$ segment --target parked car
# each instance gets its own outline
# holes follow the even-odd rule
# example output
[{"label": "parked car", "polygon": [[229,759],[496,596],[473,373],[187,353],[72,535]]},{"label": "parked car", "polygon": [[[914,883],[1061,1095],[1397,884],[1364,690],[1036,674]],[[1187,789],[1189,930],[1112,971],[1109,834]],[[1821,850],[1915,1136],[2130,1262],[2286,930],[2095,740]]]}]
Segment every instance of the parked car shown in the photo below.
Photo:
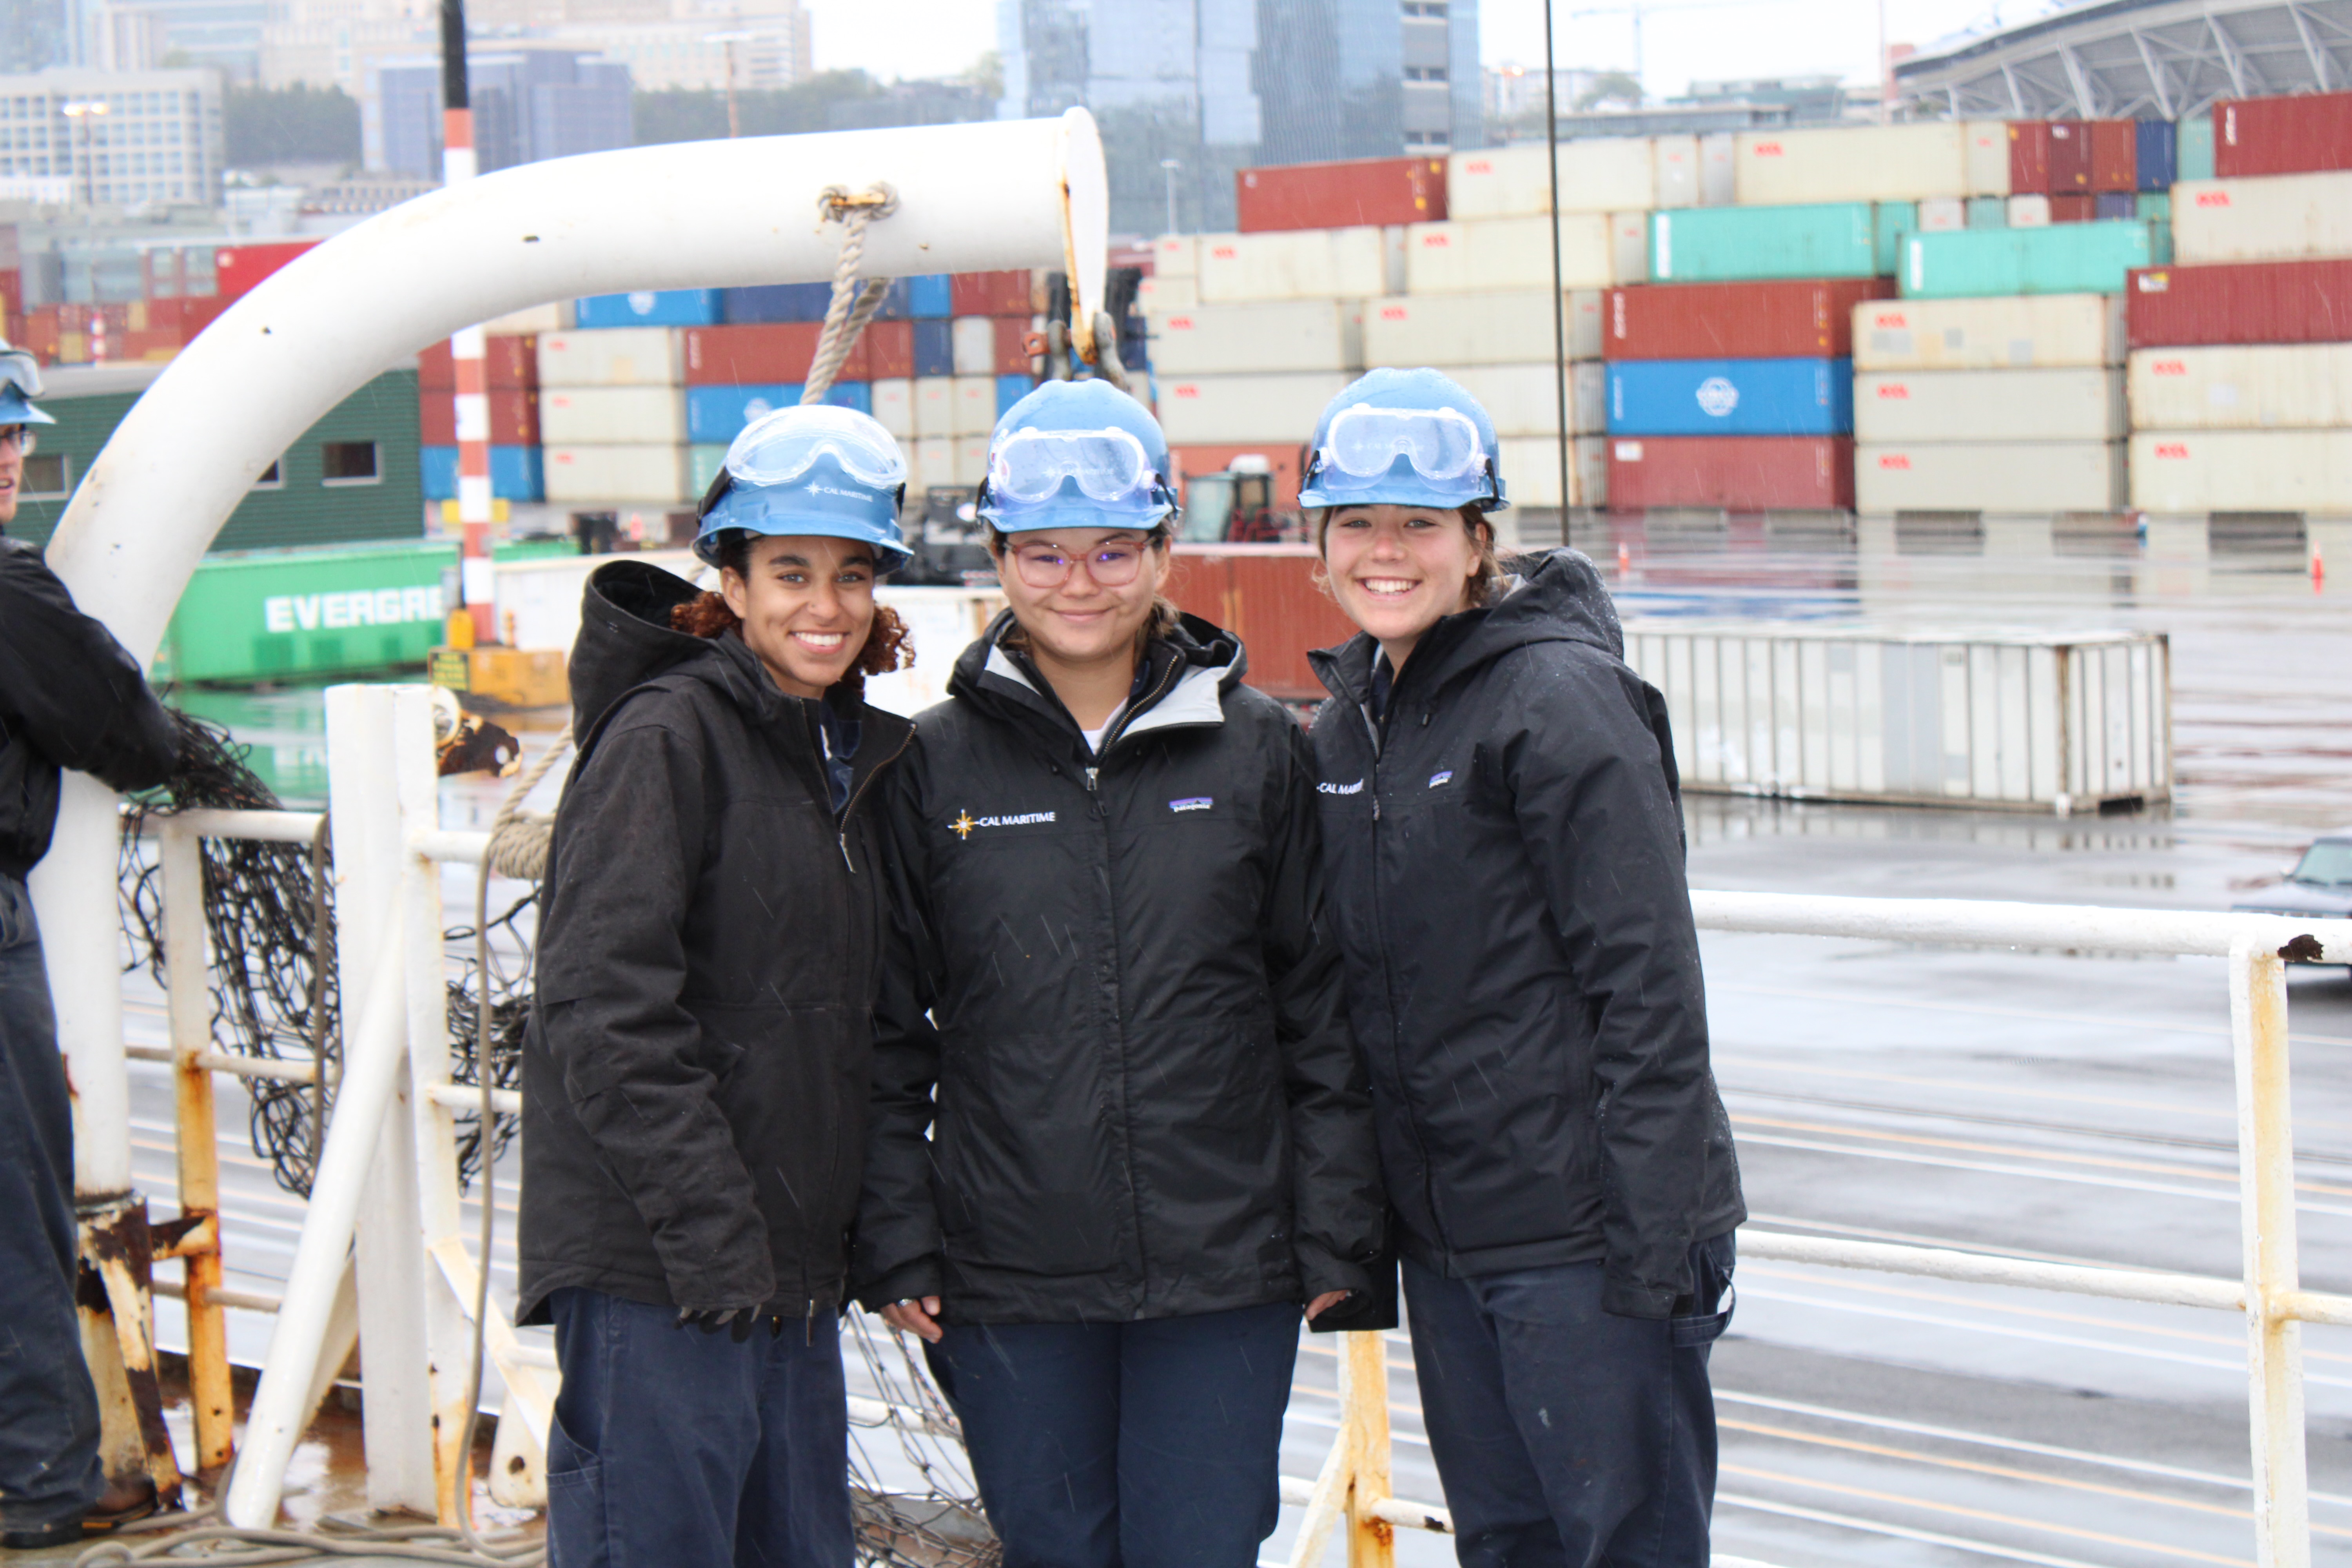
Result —
[{"label": "parked car", "polygon": [[2321,835],[2307,848],[2284,880],[2231,906],[2233,911],[2340,919],[2352,918],[2352,827]]}]

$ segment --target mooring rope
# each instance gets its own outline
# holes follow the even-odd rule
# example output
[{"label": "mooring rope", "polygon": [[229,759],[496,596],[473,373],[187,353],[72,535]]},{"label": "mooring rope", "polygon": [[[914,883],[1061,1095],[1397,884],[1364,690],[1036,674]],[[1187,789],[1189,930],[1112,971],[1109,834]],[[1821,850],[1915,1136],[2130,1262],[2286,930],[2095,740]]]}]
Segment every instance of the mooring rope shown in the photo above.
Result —
[{"label": "mooring rope", "polygon": [[845,231],[833,281],[833,292],[817,348],[801,398],[803,405],[823,403],[853,346],[885,299],[892,280],[881,279],[860,280],[866,229],[873,219],[888,216],[898,207],[898,194],[886,183],[877,183],[861,195],[852,196],[845,186],[828,186],[818,200],[820,223],[840,221]]},{"label": "mooring rope", "polygon": [[524,772],[494,816],[485,856],[485,868],[498,876],[532,883],[544,878],[555,817],[552,812],[523,810],[523,803],[571,746],[573,733],[567,723],[545,752]]}]

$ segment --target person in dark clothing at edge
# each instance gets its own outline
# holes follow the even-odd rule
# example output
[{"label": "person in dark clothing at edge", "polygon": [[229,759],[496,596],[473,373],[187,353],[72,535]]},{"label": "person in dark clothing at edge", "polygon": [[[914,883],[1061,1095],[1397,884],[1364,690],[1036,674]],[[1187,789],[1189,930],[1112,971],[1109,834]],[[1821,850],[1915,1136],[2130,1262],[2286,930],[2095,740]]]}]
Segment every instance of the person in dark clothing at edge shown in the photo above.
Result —
[{"label": "person in dark clothing at edge", "polygon": [[[49,849],[64,768],[91,773],[117,791],[152,787],[167,781],[177,760],[176,730],[132,658],[100,623],[82,614],[34,545],[0,536],[0,1315],[9,1343],[0,1357],[0,1548],[62,1547],[154,1510],[152,1482],[106,1483],[98,1449],[101,1417],[84,1354],[74,1296],[78,1265],[71,1109],[38,929],[25,879]],[[35,426],[56,422],[29,401],[41,388],[32,356],[0,342],[0,531],[14,520]]]},{"label": "person in dark clothing at edge", "polygon": [[911,742],[911,724],[862,701],[863,676],[899,667],[904,628],[874,597],[875,578],[907,560],[897,521],[907,468],[891,437],[866,416],[831,406],[793,406],[757,420],[737,437],[704,503],[696,552],[720,571],[715,595],[645,563],[612,563],[591,576],[570,666],[579,752],[557,811],[539,944],[537,995],[524,1049],[525,1114],[520,1229],[520,1321],[553,1323],[562,1379],[547,1454],[551,1568],[846,1568],[852,1561],[845,1385],[837,1325],[863,1163],[875,997],[887,917],[870,819],[877,782]]},{"label": "person in dark clothing at edge", "polygon": [[1362,634],[1312,658],[1331,696],[1312,725],[1330,894],[1348,962],[1350,1014],[1370,1066],[1427,1431],[1467,1568],[1705,1568],[1717,1462],[1707,1349],[1729,1321],[1734,1228],[1745,1218],[1731,1135],[1711,1071],[1698,945],[1685,883],[1678,787],[1663,700],[1623,664],[1619,621],[1591,562],[1558,550],[1502,576],[1486,514],[1506,505],[1490,420],[1465,391],[1433,371],[1376,370],[1340,394],[1320,420],[1303,490],[1332,593]]},{"label": "person in dark clothing at edge", "polygon": [[1010,1568],[1249,1568],[1278,1515],[1277,1449],[1304,1310],[1318,1320],[1370,1286],[1384,1224],[1367,1084],[1343,1016],[1339,957],[1323,912],[1310,758],[1297,724],[1276,702],[1243,685],[1239,642],[1161,600],[1174,508],[1165,437],[1142,406],[1103,382],[1047,383],[998,422],[981,506],[1010,607],[957,662],[947,701],[918,718],[918,745],[887,786],[894,903],[903,940],[878,1010],[874,1124],[855,1265],[860,1300],[926,1341],[927,1362],[960,1418],[982,1498]]}]

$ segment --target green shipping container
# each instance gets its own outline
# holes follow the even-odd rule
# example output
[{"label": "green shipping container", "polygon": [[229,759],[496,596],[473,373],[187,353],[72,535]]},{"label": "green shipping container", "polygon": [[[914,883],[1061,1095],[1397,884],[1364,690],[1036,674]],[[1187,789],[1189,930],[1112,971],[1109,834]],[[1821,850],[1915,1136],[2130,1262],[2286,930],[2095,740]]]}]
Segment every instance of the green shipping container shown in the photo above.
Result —
[{"label": "green shipping container", "polygon": [[1758,280],[1778,279],[1867,278],[1878,275],[1875,205],[1870,202],[1775,206],[1729,206],[1663,210],[1651,214],[1650,278],[1658,282]]},{"label": "green shipping container", "polygon": [[2170,262],[2169,226],[2133,219],[2000,230],[1956,231],[1910,236],[1899,279],[1902,295],[1916,298],[1985,297],[2028,294],[2122,293],[2129,269]]},{"label": "green shipping container", "polygon": [[1999,196],[1969,197],[1966,205],[1966,226],[1970,229],[1999,229],[2007,227],[2007,198]]},{"label": "green shipping container", "polygon": [[729,447],[725,444],[697,444],[689,447],[689,466],[692,494],[698,498],[706,492],[722,467]]},{"label": "green shipping container", "polygon": [[1892,276],[1900,264],[1904,240],[1919,229],[1917,203],[1888,201],[1876,204],[1874,223],[1874,264],[1877,276]]},{"label": "green shipping container", "polygon": [[2216,174],[2214,130],[2210,111],[2178,121],[2176,179],[2182,181],[2212,179]]}]

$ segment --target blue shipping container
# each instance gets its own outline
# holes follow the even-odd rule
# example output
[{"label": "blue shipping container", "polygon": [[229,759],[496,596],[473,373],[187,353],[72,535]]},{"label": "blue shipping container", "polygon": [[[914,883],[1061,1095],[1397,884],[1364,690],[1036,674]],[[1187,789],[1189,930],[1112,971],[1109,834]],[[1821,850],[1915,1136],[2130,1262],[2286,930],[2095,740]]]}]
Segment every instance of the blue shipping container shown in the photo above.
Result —
[{"label": "blue shipping container", "polygon": [[925,320],[945,320],[952,314],[951,281],[949,274],[901,278],[893,281],[874,318],[887,321]]},{"label": "blue shipping container", "polygon": [[2141,120],[2137,122],[2137,190],[2142,193],[2168,192],[2177,177],[2177,130],[2171,121],[2162,120]]},{"label": "blue shipping container", "polygon": [[1608,368],[1608,426],[1612,434],[1652,436],[1832,436],[1852,432],[1852,361],[1842,359],[1742,359],[1612,362]]},{"label": "blue shipping container", "polygon": [[996,378],[995,411],[1000,418],[1035,387],[1034,379],[1029,375],[1014,374],[1000,375]]},{"label": "blue shipping container", "polygon": [[730,324],[758,324],[824,321],[828,310],[833,289],[829,283],[804,283],[729,289],[722,291],[721,310],[724,321]]},{"label": "blue shipping container", "polygon": [[645,290],[581,299],[575,304],[575,327],[581,330],[647,326],[697,326],[717,324],[720,320],[720,289],[685,289],[656,291]]},{"label": "blue shipping container", "polygon": [[[542,448],[524,446],[493,446],[489,450],[493,497],[513,500],[535,501],[544,499]],[[427,445],[420,448],[422,477],[425,499],[436,501],[457,500],[458,447]]]},{"label": "blue shipping container", "polygon": [[913,345],[914,374],[919,377],[946,376],[954,374],[952,323],[946,320],[919,320],[913,322]]},{"label": "blue shipping container", "polygon": [[[689,444],[721,444],[730,442],[751,422],[777,409],[799,405],[803,392],[803,384],[758,384],[723,386],[693,386],[686,389]],[[831,387],[824,401],[830,405],[871,414],[871,390],[869,383],[839,383]]]}]

